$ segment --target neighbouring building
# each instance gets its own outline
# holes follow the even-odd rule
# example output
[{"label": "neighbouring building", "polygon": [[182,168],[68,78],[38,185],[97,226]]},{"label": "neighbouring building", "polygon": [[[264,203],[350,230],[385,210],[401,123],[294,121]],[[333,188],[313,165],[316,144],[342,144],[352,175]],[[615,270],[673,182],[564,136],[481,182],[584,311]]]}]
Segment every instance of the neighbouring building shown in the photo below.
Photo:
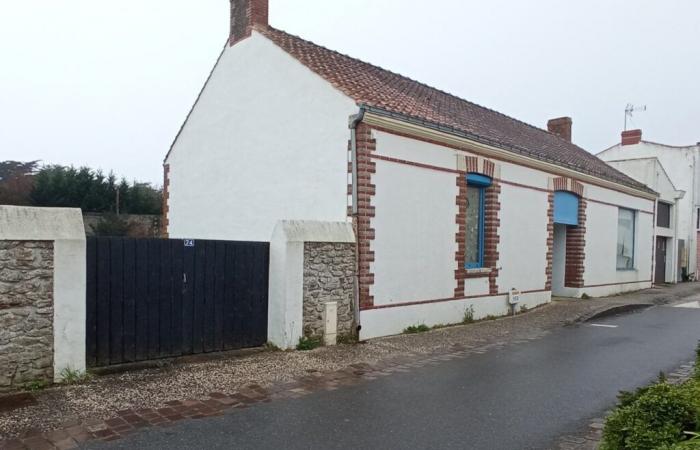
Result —
[{"label": "neighbouring building", "polygon": [[673,146],[642,140],[642,130],[629,130],[623,132],[619,143],[599,153],[598,157],[622,172],[660,193],[657,205],[654,281],[658,283],[683,281],[692,278],[697,279],[698,261],[698,234],[700,230],[700,178],[698,174],[700,167],[700,144],[685,146]]},{"label": "neighbouring building", "polygon": [[519,292],[519,307],[532,307],[550,302],[552,295],[575,297],[605,295],[651,287],[655,204],[658,196],[652,189],[615,169],[571,142],[571,118],[554,119],[545,131],[402,76],[285,33],[268,25],[268,0],[232,0],[229,39],[164,161],[166,224],[169,237],[269,241],[279,220],[342,221],[353,222],[357,243],[357,275],[356,302],[362,338],[399,333],[409,325],[456,323],[470,310],[475,318],[510,313],[509,294]]}]

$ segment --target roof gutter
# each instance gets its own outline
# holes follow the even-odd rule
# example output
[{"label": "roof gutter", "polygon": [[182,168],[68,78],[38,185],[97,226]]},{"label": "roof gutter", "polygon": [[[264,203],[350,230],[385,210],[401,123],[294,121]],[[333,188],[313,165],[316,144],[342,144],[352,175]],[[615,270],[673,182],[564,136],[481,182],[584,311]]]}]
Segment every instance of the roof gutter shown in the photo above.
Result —
[{"label": "roof gutter", "polygon": [[589,173],[584,172],[578,167],[555,161],[547,161],[530,151],[521,147],[509,146],[502,145],[474,134],[431,122],[369,106],[363,105],[365,112],[363,121],[368,124],[418,137],[422,137],[456,146],[488,156],[523,164],[541,170],[570,177],[606,188],[609,188],[654,201],[659,195],[649,188],[642,189],[618,182],[610,181]]}]

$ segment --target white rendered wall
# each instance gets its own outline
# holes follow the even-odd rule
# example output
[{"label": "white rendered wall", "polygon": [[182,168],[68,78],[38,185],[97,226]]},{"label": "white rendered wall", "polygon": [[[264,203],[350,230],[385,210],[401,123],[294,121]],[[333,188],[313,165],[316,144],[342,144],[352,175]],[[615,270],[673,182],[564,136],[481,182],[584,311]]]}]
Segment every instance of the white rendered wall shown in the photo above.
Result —
[{"label": "white rendered wall", "polygon": [[[362,324],[360,339],[367,339],[401,333],[407,326],[423,324],[430,326],[460,323],[463,319],[465,311],[472,309],[474,313],[473,318],[479,320],[489,316],[499,317],[511,313],[506,295],[486,296],[480,298],[411,305],[380,309],[366,310],[361,312]],[[550,292],[521,294],[521,301],[517,308],[524,307],[531,308],[547,303],[551,300]]]},{"label": "white rendered wall", "polygon": [[58,208],[37,208],[6,206],[0,206],[0,240],[23,240],[52,241],[54,245],[53,331],[54,339],[54,381],[61,381],[61,372],[66,369],[82,372],[86,369],[85,349],[86,331],[86,250],[85,235],[82,215],[80,209]]},{"label": "white rendered wall", "polygon": [[284,219],[339,221],[346,220],[347,192],[347,142],[349,138],[348,117],[358,112],[357,105],[260,34],[253,32],[252,36],[225,50],[166,161],[170,166],[168,230],[171,237],[188,238],[268,241],[276,221]]},{"label": "white rendered wall", "polygon": [[[399,333],[408,326],[418,324],[435,325],[461,322],[466,308],[473,306],[475,318],[509,313],[506,295],[489,296],[487,278],[465,279],[465,295],[482,297],[454,300],[455,242],[457,204],[456,172],[457,156],[467,154],[447,147],[374,130],[377,143],[376,155],[448,170],[444,171],[375,158],[376,172],[372,178],[377,194],[371,199],[376,212],[369,225],[375,230],[375,239],[369,244],[376,260],[369,266],[375,278],[370,290],[376,308],[361,311],[362,338]],[[499,295],[514,287],[524,292],[524,305],[531,307],[550,301],[551,293],[545,290],[546,276],[548,188],[552,174],[497,160],[501,180],[499,244],[499,275],[497,279]],[[616,270],[617,220],[617,204],[634,209],[653,211],[654,202],[596,186],[586,185],[586,196],[592,199],[588,204],[586,259],[584,282],[588,287],[580,289],[565,288],[562,294],[577,297],[583,294],[601,295],[648,287],[650,276],[653,232],[650,214],[638,214],[636,253],[639,270],[621,273]],[[611,287],[596,285],[614,283]],[[614,204],[604,205],[593,200]]]},{"label": "white rendered wall", "polygon": [[499,235],[500,241],[498,246],[500,271],[497,281],[500,292],[506,292],[513,288],[521,291],[540,290],[544,288],[546,281],[547,251],[548,193],[504,184],[501,187],[500,202],[501,206]]},{"label": "white rendered wall", "polygon": [[371,224],[375,231],[375,238],[371,245],[376,260],[369,266],[375,277],[375,282],[371,289],[375,305],[381,305],[393,303],[453,297],[455,285],[454,277],[456,244],[455,201],[458,192],[455,175],[378,160],[372,181],[377,187],[371,204],[377,209]]}]

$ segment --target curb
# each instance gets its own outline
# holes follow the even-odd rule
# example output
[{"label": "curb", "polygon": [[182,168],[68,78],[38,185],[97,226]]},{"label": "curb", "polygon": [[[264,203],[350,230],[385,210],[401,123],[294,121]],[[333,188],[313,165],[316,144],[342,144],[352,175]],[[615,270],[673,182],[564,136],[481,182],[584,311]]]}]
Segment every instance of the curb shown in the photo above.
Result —
[{"label": "curb", "polygon": [[650,308],[656,305],[645,303],[647,304],[634,304],[618,305],[612,306],[586,314],[584,314],[574,321],[574,323],[581,323],[617,315],[633,312]]}]

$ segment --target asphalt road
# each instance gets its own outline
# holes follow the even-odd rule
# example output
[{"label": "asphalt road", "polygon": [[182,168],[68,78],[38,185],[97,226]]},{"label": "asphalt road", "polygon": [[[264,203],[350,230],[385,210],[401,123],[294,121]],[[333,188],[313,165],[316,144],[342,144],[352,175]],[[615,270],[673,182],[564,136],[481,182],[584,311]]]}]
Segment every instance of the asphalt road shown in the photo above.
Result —
[{"label": "asphalt road", "polygon": [[639,312],[597,320],[595,324],[612,325],[617,327],[601,327],[585,324],[562,328],[540,339],[409,371],[333,391],[317,392],[298,399],[275,401],[208,419],[184,421],[169,428],[150,429],[110,443],[90,443],[87,448],[152,449],[216,449],[243,448],[280,449],[456,448],[463,449],[548,449],[560,435],[583,431],[591,418],[597,417],[614,404],[618,391],[643,385],[654,379],[661,370],[669,372],[691,359],[700,336],[700,309],[655,307]]}]

